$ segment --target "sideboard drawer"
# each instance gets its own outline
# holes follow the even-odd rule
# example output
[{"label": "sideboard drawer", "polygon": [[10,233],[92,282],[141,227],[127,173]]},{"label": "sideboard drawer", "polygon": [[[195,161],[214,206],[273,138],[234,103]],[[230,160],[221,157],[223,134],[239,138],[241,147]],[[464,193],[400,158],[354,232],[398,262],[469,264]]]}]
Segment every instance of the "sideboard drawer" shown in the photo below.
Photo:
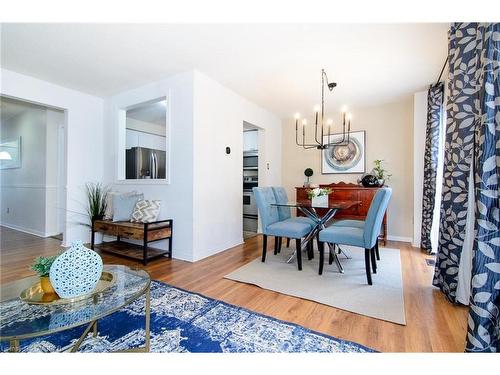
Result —
[{"label": "sideboard drawer", "polygon": [[[329,200],[333,201],[337,200],[344,201],[359,201],[361,200],[359,196],[359,191],[355,190],[346,190],[348,189],[342,190],[333,188],[333,193],[329,195]],[[358,210],[359,205],[355,205],[348,209],[341,210],[341,215],[353,215],[355,216],[359,215]]]}]

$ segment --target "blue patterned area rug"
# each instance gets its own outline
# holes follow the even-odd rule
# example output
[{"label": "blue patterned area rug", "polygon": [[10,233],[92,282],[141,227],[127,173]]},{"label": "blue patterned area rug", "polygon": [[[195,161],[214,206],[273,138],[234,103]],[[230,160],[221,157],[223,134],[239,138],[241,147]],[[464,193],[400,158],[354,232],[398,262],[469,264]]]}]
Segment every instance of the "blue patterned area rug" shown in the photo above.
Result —
[{"label": "blue patterned area rug", "polygon": [[[157,281],[153,281],[151,291],[151,352],[158,352],[327,352],[334,353],[373,352],[373,350],[356,343],[342,340],[306,329],[298,325],[282,321],[194,293],[179,289]],[[119,311],[98,321],[99,334],[96,338],[89,334],[80,347],[81,352],[105,352],[121,350],[142,346],[144,342],[144,297]],[[84,326],[71,330],[35,339],[21,341],[21,352],[44,352],[67,351],[83,332]],[[6,343],[2,343],[2,352],[8,349]]]}]

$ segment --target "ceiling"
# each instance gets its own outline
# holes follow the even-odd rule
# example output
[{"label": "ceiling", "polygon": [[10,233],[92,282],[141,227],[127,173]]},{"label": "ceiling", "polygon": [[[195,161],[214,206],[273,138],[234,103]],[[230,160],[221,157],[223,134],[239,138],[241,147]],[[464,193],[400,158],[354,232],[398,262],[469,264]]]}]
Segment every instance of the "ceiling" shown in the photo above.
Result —
[{"label": "ceiling", "polygon": [[321,68],[325,68],[330,80],[339,84],[327,98],[328,109],[337,109],[344,104],[356,107],[373,105],[396,100],[424,89],[437,78],[446,57],[448,24],[421,24],[2,24],[1,64],[4,68],[98,96],[105,96],[161,79],[182,71],[198,69],[241,95],[284,118],[289,117],[296,111],[304,113],[310,112],[320,99]]}]

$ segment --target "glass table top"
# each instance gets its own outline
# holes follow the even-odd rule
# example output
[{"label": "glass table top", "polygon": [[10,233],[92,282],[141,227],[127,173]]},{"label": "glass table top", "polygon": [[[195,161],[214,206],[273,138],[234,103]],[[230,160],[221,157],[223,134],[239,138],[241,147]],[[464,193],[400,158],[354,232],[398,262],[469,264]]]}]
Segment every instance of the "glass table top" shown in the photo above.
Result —
[{"label": "glass table top", "polygon": [[8,284],[2,285],[0,295],[0,340],[20,339],[40,336],[57,332],[86,324],[115,312],[145,294],[151,282],[149,274],[142,270],[133,270],[123,265],[105,265],[103,271],[113,273],[114,281],[110,288],[87,299],[70,304],[50,305],[35,305],[24,302],[19,297],[22,291],[40,280],[38,276],[29,277]]},{"label": "glass table top", "polygon": [[341,200],[329,201],[323,205],[314,205],[311,200],[301,200],[301,201],[281,203],[277,203],[271,204],[271,206],[286,207],[316,208],[337,209],[347,209],[361,203],[361,201],[343,201]]}]

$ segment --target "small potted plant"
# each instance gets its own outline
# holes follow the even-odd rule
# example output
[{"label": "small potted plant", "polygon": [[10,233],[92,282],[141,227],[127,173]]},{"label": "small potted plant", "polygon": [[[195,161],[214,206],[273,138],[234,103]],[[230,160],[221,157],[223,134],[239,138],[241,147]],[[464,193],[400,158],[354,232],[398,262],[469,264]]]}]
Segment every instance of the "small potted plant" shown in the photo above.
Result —
[{"label": "small potted plant", "polygon": [[313,174],[313,170],[310,168],[306,168],[304,172],[304,174],[306,177],[307,178],[305,183],[304,186],[305,187],[309,187],[310,185],[310,178]]},{"label": "small potted plant", "polygon": [[31,267],[31,269],[37,272],[40,277],[40,281],[41,287],[44,292],[48,294],[55,293],[55,291],[50,281],[49,276],[50,269],[53,263],[57,257],[57,255],[53,256],[47,257],[37,257]]},{"label": "small potted plant", "polygon": [[384,160],[378,159],[373,161],[375,166],[372,171],[372,174],[378,179],[378,183],[381,188],[384,185],[386,180],[389,180],[392,175],[391,174],[387,174],[387,172],[382,165],[383,161]]},{"label": "small potted plant", "polygon": [[332,193],[334,191],[330,188],[314,188],[316,189],[311,189],[307,190],[308,199],[310,199],[312,203],[313,206],[318,207],[327,207],[328,205],[328,195]]}]

